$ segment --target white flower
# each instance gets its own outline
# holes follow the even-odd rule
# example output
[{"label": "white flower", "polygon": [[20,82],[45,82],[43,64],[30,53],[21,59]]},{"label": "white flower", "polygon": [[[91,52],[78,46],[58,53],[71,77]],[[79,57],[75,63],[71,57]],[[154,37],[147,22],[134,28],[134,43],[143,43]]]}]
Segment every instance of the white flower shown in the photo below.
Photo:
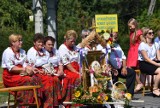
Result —
[{"label": "white flower", "polygon": [[110,34],[108,33],[104,33],[103,36],[105,40],[108,40],[110,38]]}]

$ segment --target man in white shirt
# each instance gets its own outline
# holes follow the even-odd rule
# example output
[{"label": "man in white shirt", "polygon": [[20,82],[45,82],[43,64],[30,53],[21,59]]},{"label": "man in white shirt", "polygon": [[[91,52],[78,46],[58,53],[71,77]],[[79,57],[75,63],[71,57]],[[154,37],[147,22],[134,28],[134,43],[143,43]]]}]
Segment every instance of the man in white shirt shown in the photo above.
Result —
[{"label": "man in white shirt", "polygon": [[109,62],[113,68],[117,70],[118,71],[118,75],[113,75],[113,82],[114,82],[118,81],[118,77],[125,78],[126,80],[126,85],[128,92],[132,94],[133,97],[134,91],[135,81],[136,75],[135,71],[133,69],[129,68],[126,67],[126,56],[125,56],[123,51],[120,46],[117,42],[118,38],[118,33],[114,32],[113,33],[113,38],[112,36],[114,44],[112,48],[111,47],[110,59],[109,57]]}]

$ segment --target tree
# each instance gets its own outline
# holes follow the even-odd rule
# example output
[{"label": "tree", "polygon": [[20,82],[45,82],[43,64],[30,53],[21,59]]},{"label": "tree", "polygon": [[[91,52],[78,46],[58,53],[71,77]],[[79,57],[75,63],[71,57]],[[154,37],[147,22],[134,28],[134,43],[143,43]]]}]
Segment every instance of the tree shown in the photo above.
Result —
[{"label": "tree", "polygon": [[[27,32],[28,28],[32,27],[31,23],[29,21],[29,16],[31,11],[31,7],[30,10],[27,4],[26,6],[25,2],[23,5],[23,3],[16,0],[0,0],[0,17],[1,15],[0,22],[0,44],[1,48],[0,50],[1,54],[5,48],[9,46],[8,41],[8,36],[13,33],[18,33],[23,35],[23,39],[25,39],[24,43],[26,44],[22,47],[27,50],[30,46],[31,45],[30,43],[32,42],[26,42],[30,40],[27,39],[32,39],[27,37],[32,34],[31,30],[30,32]],[[34,29],[32,29],[33,31],[34,33]],[[29,43],[29,45],[27,44],[26,43]],[[1,58],[1,55],[0,56]]]}]

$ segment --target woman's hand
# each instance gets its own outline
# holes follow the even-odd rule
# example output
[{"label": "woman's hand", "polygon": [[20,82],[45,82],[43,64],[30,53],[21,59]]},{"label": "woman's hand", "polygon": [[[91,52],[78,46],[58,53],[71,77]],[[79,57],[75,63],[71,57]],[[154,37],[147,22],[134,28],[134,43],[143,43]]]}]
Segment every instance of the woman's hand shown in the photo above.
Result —
[{"label": "woman's hand", "polygon": [[43,70],[39,70],[38,68],[38,73],[42,74],[46,74],[47,73]]},{"label": "woman's hand", "polygon": [[45,74],[45,71],[42,70],[37,68],[32,68],[33,73],[35,74],[39,73],[40,74]]},{"label": "woman's hand", "polygon": [[160,63],[156,63],[156,66],[160,67]]},{"label": "woman's hand", "polygon": [[25,72],[29,75],[33,75],[34,73],[32,69],[34,69],[32,67],[28,66],[25,67]]},{"label": "woman's hand", "polygon": [[64,76],[64,72],[62,70],[58,70],[57,74],[59,75],[57,76]]},{"label": "woman's hand", "polygon": [[35,68],[32,68],[32,70],[34,74],[39,73],[39,69]]}]

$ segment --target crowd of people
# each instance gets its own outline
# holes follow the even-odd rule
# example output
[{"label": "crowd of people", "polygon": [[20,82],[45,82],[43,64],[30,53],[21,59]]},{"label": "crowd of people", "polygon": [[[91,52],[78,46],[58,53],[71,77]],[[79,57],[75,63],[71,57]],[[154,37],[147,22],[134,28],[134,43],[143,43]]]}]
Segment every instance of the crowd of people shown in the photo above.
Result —
[{"label": "crowd of people", "polygon": [[[9,46],[4,51],[2,57],[3,80],[5,87],[10,87],[28,85],[41,85],[41,87],[38,91],[38,96],[39,102],[41,107],[48,108],[56,108],[65,101],[71,101],[74,90],[80,80],[82,76],[80,65],[79,50],[83,48],[86,51],[96,50],[100,50],[105,53],[103,49],[106,49],[107,45],[104,37],[104,40],[101,40],[97,46],[92,46],[91,42],[92,43],[97,43],[97,41],[94,41],[93,38],[97,38],[94,40],[98,40],[98,35],[95,31],[83,30],[81,35],[82,37],[82,42],[76,46],[76,40],[78,36],[75,30],[68,30],[64,36],[64,43],[57,49],[54,48],[54,44],[56,40],[50,36],[45,36],[40,33],[36,33],[33,37],[33,45],[27,52],[21,48],[23,43],[21,34],[11,34],[9,37]],[[158,87],[160,82],[160,42],[158,37],[154,40],[154,33],[151,28],[145,27],[139,30],[137,21],[133,18],[128,21],[128,26],[130,30],[130,48],[126,57],[122,49],[118,43],[118,32],[113,32],[111,36],[115,46],[112,46],[111,51],[110,57],[108,62],[111,66],[117,73],[112,75],[113,79],[113,83],[117,81],[119,76],[126,79],[126,85],[128,92],[132,94],[132,96],[144,86],[140,79],[138,75],[136,75],[135,69],[139,69],[143,72],[149,75],[155,75],[155,79],[153,89],[153,96],[160,96],[160,91]],[[18,94],[18,101],[21,103],[34,103],[33,92],[31,91],[19,91]],[[88,39],[87,38],[90,34],[94,35],[92,38]],[[70,105],[65,105],[66,108],[70,108]],[[137,84],[135,88],[135,80]],[[160,31],[157,32],[160,34]]]}]

